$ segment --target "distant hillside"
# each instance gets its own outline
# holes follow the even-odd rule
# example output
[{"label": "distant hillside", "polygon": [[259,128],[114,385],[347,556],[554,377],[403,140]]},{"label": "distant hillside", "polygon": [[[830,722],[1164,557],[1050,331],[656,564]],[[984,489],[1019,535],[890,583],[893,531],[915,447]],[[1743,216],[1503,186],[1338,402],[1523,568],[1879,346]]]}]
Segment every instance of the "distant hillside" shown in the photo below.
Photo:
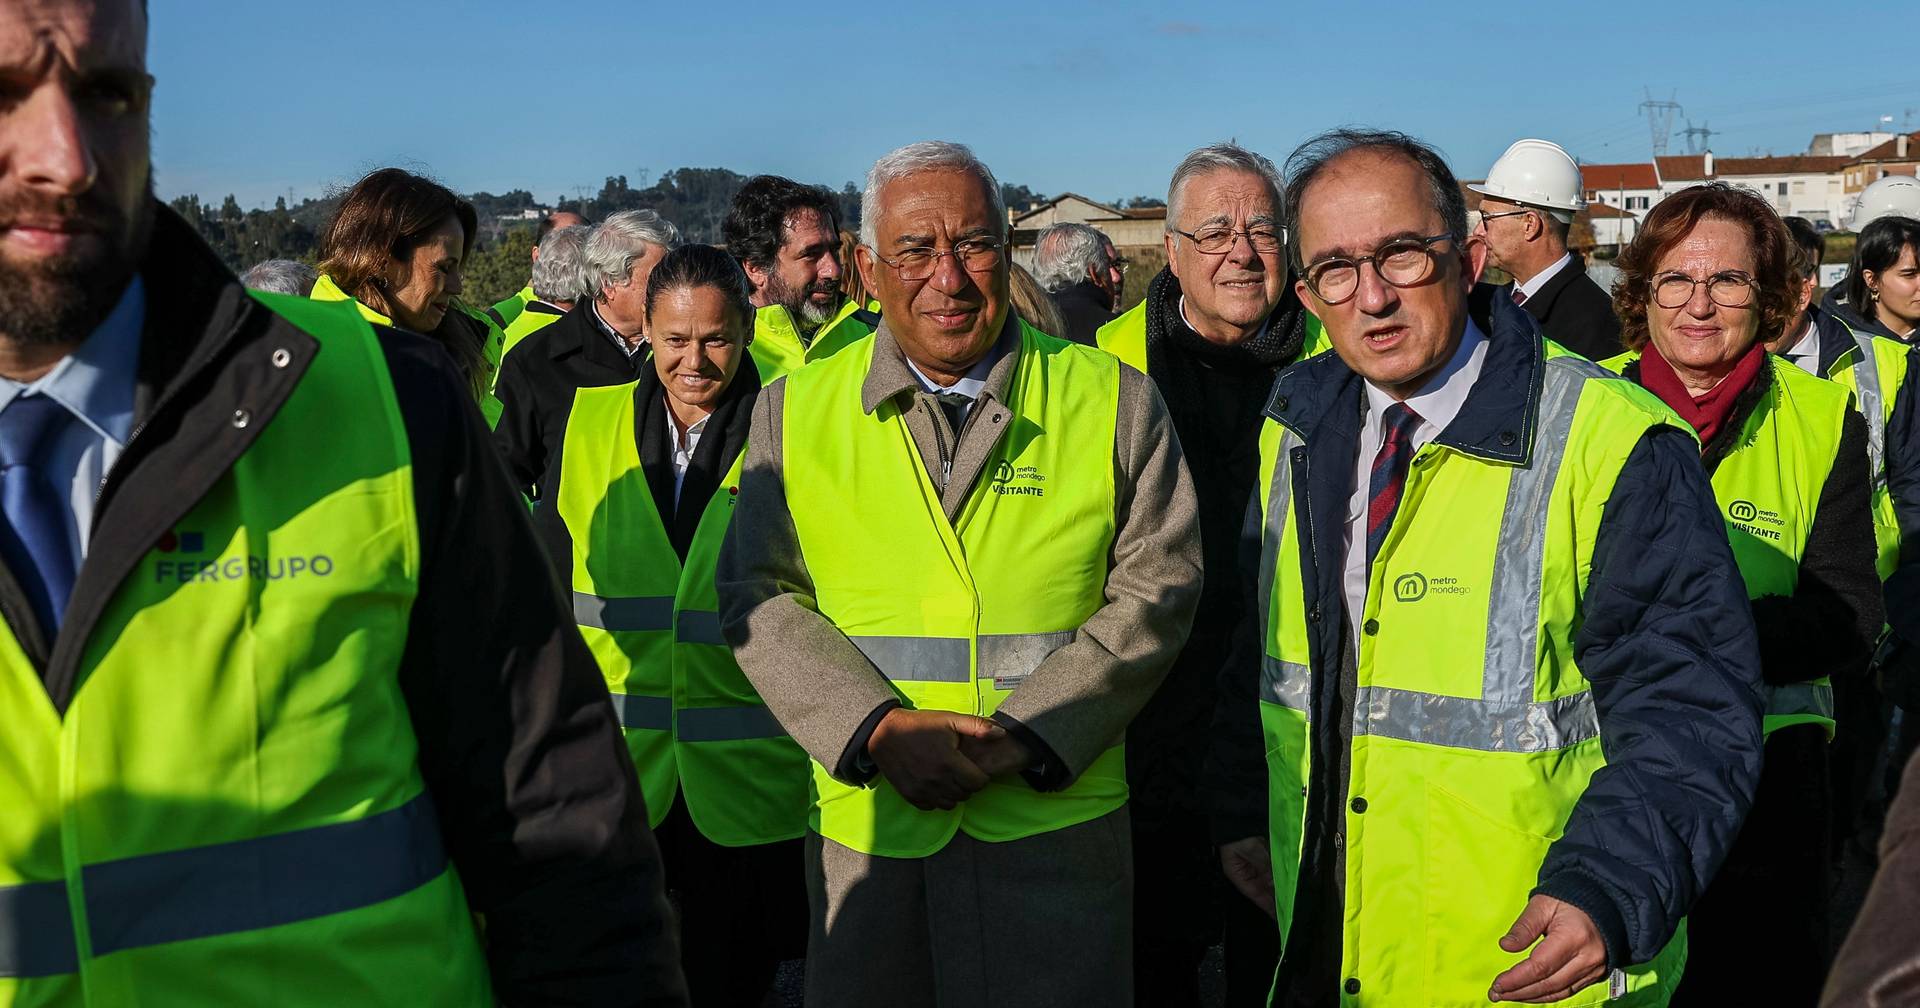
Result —
[{"label": "distant hillside", "polygon": [[[625,175],[607,177],[599,193],[587,199],[558,199],[543,205],[527,190],[514,190],[498,195],[482,192],[465,195],[475,206],[479,224],[477,245],[466,266],[466,298],[477,304],[490,304],[511,294],[525,283],[535,221],[525,216],[528,211],[572,210],[596,221],[621,210],[650,208],[676,224],[689,242],[717,243],[728,206],[748,177],[724,168],[680,168],[663,173],[650,185],[634,189]],[[175,198],[169,205],[194,225],[230,268],[239,271],[265,259],[284,258],[316,262],[319,234],[338,206],[338,194],[306,199],[291,207],[283,197],[270,208],[242,209],[231,194],[218,206],[203,204],[196,193]],[[851,230],[858,228],[860,191],[849,181],[836,192],[841,227]],[[1024,206],[1043,197],[1024,186],[1002,185],[1008,206]]]}]

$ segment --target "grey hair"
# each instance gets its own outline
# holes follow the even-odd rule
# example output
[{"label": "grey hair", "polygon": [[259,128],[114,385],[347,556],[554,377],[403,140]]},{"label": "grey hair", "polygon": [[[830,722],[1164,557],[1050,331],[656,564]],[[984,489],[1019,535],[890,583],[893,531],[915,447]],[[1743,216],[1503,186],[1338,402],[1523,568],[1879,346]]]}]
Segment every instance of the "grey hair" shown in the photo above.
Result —
[{"label": "grey hair", "polygon": [[[1304,142],[1286,159],[1287,173],[1293,184],[1286,196],[1286,219],[1297,222],[1305,191],[1332,162],[1357,150],[1370,150],[1412,161],[1427,178],[1431,204],[1455,244],[1464,242],[1468,234],[1468,219],[1464,195],[1457,180],[1436,148],[1401,132],[1340,127],[1320,134]],[[1302,269],[1299,227],[1288,228],[1288,255],[1296,272]]]},{"label": "grey hair", "polygon": [[1090,270],[1096,274],[1111,267],[1113,259],[1109,253],[1110,241],[1104,233],[1086,224],[1074,222],[1061,222],[1043,229],[1036,238],[1032,273],[1036,281],[1049,292],[1058,292],[1087,279]]},{"label": "grey hair", "polygon": [[1178,227],[1185,188],[1194,178],[1220,170],[1233,170],[1257,176],[1267,183],[1276,211],[1282,204],[1285,187],[1281,174],[1269,158],[1230,142],[1223,142],[1203,146],[1188,153],[1175,168],[1169,183],[1165,229],[1170,233]]},{"label": "grey hair", "polygon": [[566,303],[589,299],[593,293],[583,250],[593,230],[588,226],[572,226],[551,231],[538,245],[539,254],[532,267],[531,283],[535,296],[543,301]]},{"label": "grey hair", "polygon": [[261,291],[303,297],[309,297],[319,275],[314,267],[294,260],[282,259],[269,259],[256,264],[245,271],[239,279],[248,288]]},{"label": "grey hair", "polygon": [[999,184],[990,169],[965,145],[943,141],[921,141],[898,148],[880,158],[868,172],[861,203],[860,243],[877,250],[876,222],[881,212],[879,193],[884,186],[912,175],[931,170],[959,170],[974,173],[985,185],[1001,237],[1005,237],[1008,220]]},{"label": "grey hair", "polygon": [[681,234],[676,226],[649,208],[616,212],[593,228],[584,245],[585,270],[590,292],[597,294],[608,286],[625,283],[631,279],[633,261],[644,253],[645,246],[652,245],[669,252],[682,244]]}]

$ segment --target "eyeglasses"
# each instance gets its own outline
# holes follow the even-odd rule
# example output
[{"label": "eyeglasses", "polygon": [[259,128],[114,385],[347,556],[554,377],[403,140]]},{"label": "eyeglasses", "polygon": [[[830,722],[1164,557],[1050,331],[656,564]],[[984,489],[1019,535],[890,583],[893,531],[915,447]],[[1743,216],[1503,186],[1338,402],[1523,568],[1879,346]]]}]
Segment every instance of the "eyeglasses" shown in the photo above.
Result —
[{"label": "eyeglasses", "polygon": [[1110,267],[1124,274],[1132,264],[1132,259],[1125,257],[1116,257],[1110,262]]},{"label": "eyeglasses", "polygon": [[1696,280],[1683,274],[1671,273],[1656,277],[1653,286],[1655,304],[1667,309],[1678,309],[1689,303],[1697,286],[1706,285],[1711,300],[1722,307],[1735,308],[1748,307],[1752,302],[1754,284],[1749,275],[1739,271],[1729,271],[1715,274],[1703,280]]},{"label": "eyeglasses", "polygon": [[1532,211],[1523,209],[1512,211],[1493,213],[1482,213],[1480,219],[1483,225],[1487,222],[1505,217],[1530,214]]},{"label": "eyeglasses", "polygon": [[941,257],[950,255],[968,272],[985,273],[1001,262],[1002,244],[998,239],[984,238],[968,238],[955,243],[950,250],[942,251],[927,247],[908,248],[892,258],[875,254],[876,258],[898,272],[901,280],[908,281],[924,280],[932,276]]},{"label": "eyeglasses", "polygon": [[1304,282],[1319,300],[1328,305],[1340,304],[1351,298],[1358,291],[1361,263],[1371,263],[1382,280],[1395,287],[1406,288],[1422,283],[1433,272],[1436,255],[1431,246],[1454,236],[1444,233],[1428,237],[1398,239],[1382,245],[1370,255],[1356,258],[1331,257],[1309,265],[1303,272]]},{"label": "eyeglasses", "polygon": [[1180,235],[1192,241],[1197,251],[1206,254],[1225,254],[1233,248],[1236,238],[1245,237],[1255,253],[1268,254],[1279,252],[1283,239],[1277,230],[1267,227],[1261,227],[1239,230],[1215,226],[1192,233],[1173,229],[1173,233]]}]

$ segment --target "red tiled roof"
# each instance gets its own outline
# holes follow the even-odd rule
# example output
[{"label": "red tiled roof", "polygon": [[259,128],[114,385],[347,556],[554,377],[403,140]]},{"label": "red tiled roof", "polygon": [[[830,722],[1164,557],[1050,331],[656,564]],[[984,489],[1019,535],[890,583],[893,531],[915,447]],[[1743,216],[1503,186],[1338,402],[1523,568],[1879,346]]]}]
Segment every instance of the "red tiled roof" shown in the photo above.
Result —
[{"label": "red tiled roof", "polygon": [[1631,212],[1595,201],[1587,204],[1582,212],[1591,218],[1632,218],[1636,216]]},{"label": "red tiled roof", "polygon": [[1806,173],[1829,173],[1837,171],[1852,159],[1845,156],[1826,156],[1790,155],[1747,158],[1715,158],[1715,177]]},{"label": "red tiled roof", "polygon": [[[1848,160],[1849,164],[1864,162],[1897,160],[1897,145],[1900,138],[1896,137]],[[1905,161],[1920,160],[1920,131],[1907,136],[1907,155]]]},{"label": "red tiled roof", "polygon": [[1652,164],[1644,162],[1616,164],[1584,164],[1580,166],[1583,188],[1589,191],[1607,189],[1637,189],[1650,190],[1659,188]]},{"label": "red tiled roof", "polygon": [[1655,158],[1660,178],[1663,182],[1690,181],[1706,181],[1705,155],[1678,155]]}]

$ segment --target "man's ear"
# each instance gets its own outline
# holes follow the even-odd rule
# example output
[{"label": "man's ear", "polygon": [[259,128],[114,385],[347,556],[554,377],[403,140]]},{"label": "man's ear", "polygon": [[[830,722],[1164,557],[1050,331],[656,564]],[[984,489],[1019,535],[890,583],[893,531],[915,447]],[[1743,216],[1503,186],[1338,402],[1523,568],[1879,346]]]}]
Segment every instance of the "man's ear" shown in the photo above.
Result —
[{"label": "man's ear", "polygon": [[876,271],[877,262],[873,251],[864,244],[855,245],[854,256],[854,266],[858,269],[864,288],[873,296],[877,296],[879,289]]},{"label": "man's ear", "polygon": [[1474,285],[1478,283],[1484,273],[1488,261],[1489,249],[1483,238],[1470,235],[1461,251],[1464,257],[1465,288],[1470,291]]},{"label": "man's ear", "polygon": [[769,271],[753,264],[743,262],[742,266],[756,293],[764,289],[770,277]]},{"label": "man's ear", "polygon": [[1171,232],[1163,234],[1163,244],[1167,267],[1175,279],[1179,279],[1177,260],[1175,251],[1179,236]]}]

